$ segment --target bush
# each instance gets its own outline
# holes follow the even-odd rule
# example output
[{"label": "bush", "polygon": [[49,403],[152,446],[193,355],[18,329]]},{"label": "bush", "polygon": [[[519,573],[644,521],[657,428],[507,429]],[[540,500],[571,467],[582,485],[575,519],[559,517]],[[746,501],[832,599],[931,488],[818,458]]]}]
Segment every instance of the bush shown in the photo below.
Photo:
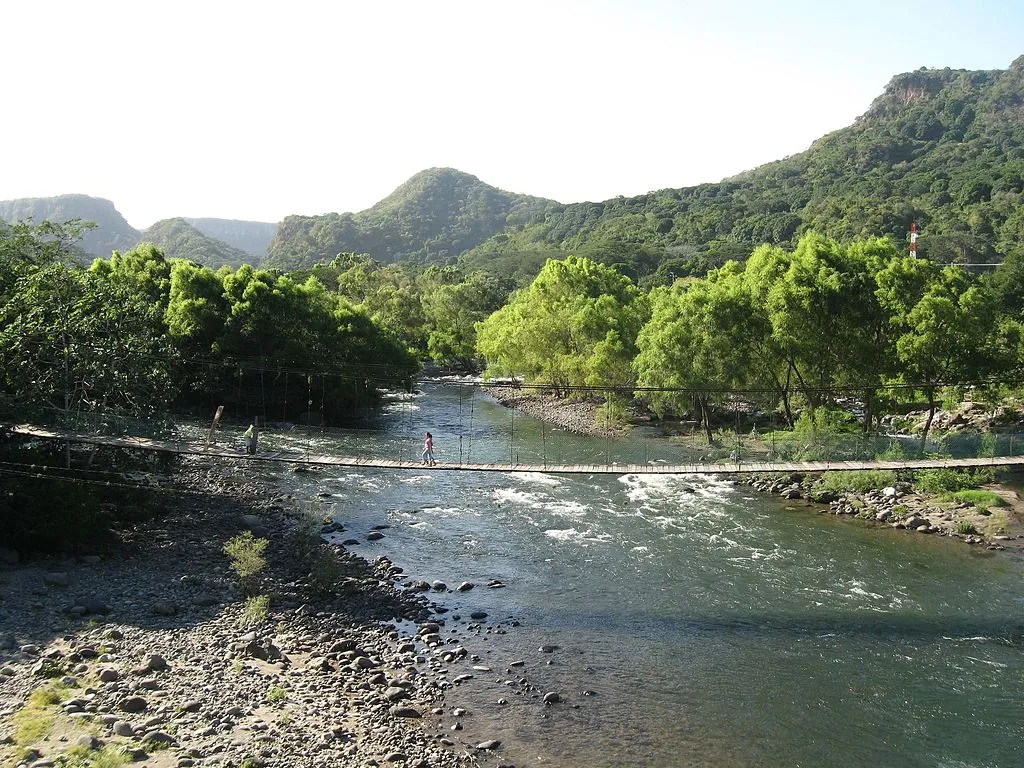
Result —
[{"label": "bush", "polygon": [[895,485],[896,475],[894,471],[888,470],[861,470],[859,471],[833,471],[825,473],[822,478],[822,484],[824,488],[840,492],[848,491],[865,492],[875,489],[879,489]]},{"label": "bush", "polygon": [[325,546],[320,534],[324,523],[330,521],[319,504],[315,504],[306,507],[300,511],[289,539],[291,560],[306,569],[312,594],[323,599],[336,593],[339,583],[347,576],[351,575],[351,568],[339,559],[338,555],[330,548]]},{"label": "bush", "polygon": [[259,573],[263,571],[267,564],[264,554],[269,544],[267,539],[256,539],[250,530],[245,532],[229,540],[224,546],[223,550],[231,559],[231,566],[243,582],[252,582]]},{"label": "bush", "polygon": [[967,470],[945,469],[928,469],[915,472],[915,487],[922,491],[939,494],[954,492],[975,488],[994,479],[994,471],[990,469]]},{"label": "bush", "polygon": [[251,626],[261,623],[267,619],[269,613],[270,599],[269,595],[258,595],[247,598],[240,619],[240,623],[244,626]]},{"label": "bush", "polygon": [[973,535],[978,533],[973,523],[965,520],[961,520],[956,523],[956,529],[959,534],[964,535]]},{"label": "bush", "polygon": [[813,411],[813,418],[810,409],[805,409],[798,418],[794,426],[794,431],[800,434],[810,435],[825,434],[855,433],[860,431],[860,425],[852,414],[842,409],[827,407],[819,407]]}]

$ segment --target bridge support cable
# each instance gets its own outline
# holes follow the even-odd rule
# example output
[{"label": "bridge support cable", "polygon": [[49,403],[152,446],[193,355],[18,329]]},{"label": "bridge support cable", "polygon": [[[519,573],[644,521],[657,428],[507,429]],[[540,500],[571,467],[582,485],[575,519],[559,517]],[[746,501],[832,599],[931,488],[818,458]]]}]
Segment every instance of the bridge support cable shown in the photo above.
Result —
[{"label": "bridge support cable", "polygon": [[311,410],[313,402],[312,397],[312,385],[313,377],[311,374],[307,374],[307,429],[306,431],[307,439],[306,443],[307,447],[307,459],[311,454]]},{"label": "bridge support cable", "polygon": [[546,398],[542,398],[542,418],[541,422],[542,436],[542,444],[543,466],[547,468],[546,443],[547,406]]},{"label": "bridge support cable", "polygon": [[471,384],[470,395],[471,393],[469,426],[469,443],[466,458],[466,463],[471,462],[471,457],[473,442],[474,419],[475,413],[475,397],[477,386]]}]

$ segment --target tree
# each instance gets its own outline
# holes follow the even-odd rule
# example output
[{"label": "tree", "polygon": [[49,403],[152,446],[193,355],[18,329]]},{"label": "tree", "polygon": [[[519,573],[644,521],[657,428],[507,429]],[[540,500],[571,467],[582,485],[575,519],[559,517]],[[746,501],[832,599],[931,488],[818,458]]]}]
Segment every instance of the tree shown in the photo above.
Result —
[{"label": "tree", "polygon": [[999,333],[994,295],[983,287],[978,280],[955,267],[940,268],[922,260],[906,257],[893,262],[877,274],[879,302],[892,314],[892,325],[897,329],[896,350],[901,369],[900,380],[920,386],[928,399],[929,411],[922,436],[922,448],[925,444],[937,405],[937,391],[944,384],[971,381],[988,375],[1006,365],[1006,349]]},{"label": "tree", "polygon": [[[581,257],[570,256],[561,261],[549,260],[528,289],[514,293],[508,304],[477,325],[477,350],[486,359],[488,375],[524,376],[528,380],[549,385],[560,395],[566,395],[571,388],[586,384],[619,385],[623,361],[627,365],[635,353],[636,338],[649,313],[648,302],[631,281],[610,268]],[[596,361],[595,351],[603,362]]]}]

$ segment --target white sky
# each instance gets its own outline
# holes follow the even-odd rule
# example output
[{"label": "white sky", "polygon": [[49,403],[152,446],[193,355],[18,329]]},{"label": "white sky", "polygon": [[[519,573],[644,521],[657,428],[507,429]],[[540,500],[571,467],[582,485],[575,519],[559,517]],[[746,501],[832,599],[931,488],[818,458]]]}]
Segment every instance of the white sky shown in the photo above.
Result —
[{"label": "white sky", "polygon": [[0,12],[0,69],[3,85],[0,124],[0,199],[82,193],[108,198],[138,229],[174,215],[277,221],[287,215],[363,210],[420,170],[438,165],[458,168],[502,189],[576,203],[712,181],[806,149],[815,138],[850,124],[895,75],[921,66],[1002,70],[1024,52],[1024,2],[777,0],[519,0],[334,2],[229,0],[27,2],[8,0]]}]

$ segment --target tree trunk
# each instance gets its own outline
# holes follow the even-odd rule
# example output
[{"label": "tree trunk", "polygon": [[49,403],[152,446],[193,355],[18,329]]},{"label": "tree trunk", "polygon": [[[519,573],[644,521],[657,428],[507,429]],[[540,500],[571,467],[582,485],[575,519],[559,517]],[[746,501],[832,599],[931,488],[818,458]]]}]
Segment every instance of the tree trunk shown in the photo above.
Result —
[{"label": "tree trunk", "polygon": [[864,391],[864,415],[862,423],[862,431],[864,435],[867,435],[870,431],[872,419],[872,403],[874,390],[869,388]]},{"label": "tree trunk", "polygon": [[929,405],[929,411],[925,426],[923,431],[921,443],[921,450],[924,454],[925,447],[931,424],[933,420],[936,408],[935,393],[935,389],[931,387],[927,389]]},{"label": "tree trunk", "polygon": [[708,395],[697,395],[701,411],[701,416],[707,439],[710,445],[713,439],[712,431],[710,423],[710,415],[708,407]]}]

